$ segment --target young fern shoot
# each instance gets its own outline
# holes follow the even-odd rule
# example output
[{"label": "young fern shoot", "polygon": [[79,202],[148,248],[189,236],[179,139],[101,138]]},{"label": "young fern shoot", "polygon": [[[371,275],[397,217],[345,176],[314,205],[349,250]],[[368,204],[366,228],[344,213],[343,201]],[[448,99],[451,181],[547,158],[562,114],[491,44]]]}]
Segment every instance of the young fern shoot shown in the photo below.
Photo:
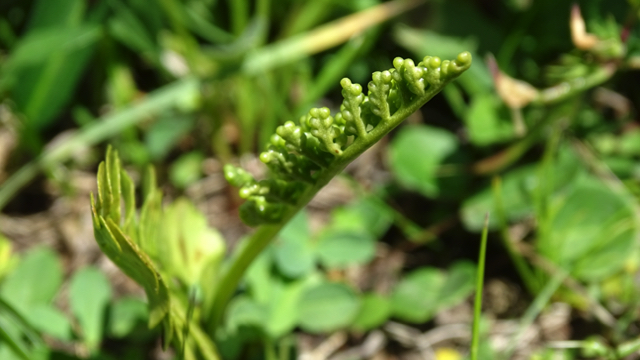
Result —
[{"label": "young fern shoot", "polygon": [[225,306],[235,289],[246,268],[292,216],[308,203],[317,192],[350,163],[438,93],[450,82],[470,67],[472,58],[470,52],[462,52],[453,60],[441,60],[437,57],[428,56],[416,65],[411,59],[394,58],[392,69],[373,73],[366,96],[361,85],[352,83],[348,78],[341,79],[343,101],[339,112],[333,116],[328,108],[313,108],[296,123],[289,121],[278,127],[267,148],[260,156],[260,160],[270,168],[269,178],[258,181],[243,169],[227,164],[224,169],[226,179],[233,185],[240,188],[239,193],[245,201],[239,208],[241,219],[250,226],[260,226],[235,255],[218,285],[213,318],[214,327],[221,319]]},{"label": "young fern shoot", "polygon": [[471,54],[463,51],[454,61],[442,61],[437,57],[426,56],[417,66],[411,59],[395,58],[393,69],[375,73],[368,85],[368,96],[364,95],[361,85],[352,83],[347,77],[341,80],[343,102],[338,113],[333,117],[328,108],[313,108],[296,123],[289,121],[279,127],[271,137],[269,146],[260,156],[260,160],[270,168],[272,174],[266,179],[257,181],[243,169],[225,165],[225,176],[231,184],[240,188],[239,195],[247,201],[240,206],[240,216],[245,223],[251,226],[280,223],[306,203],[315,193],[348,164],[438,93],[449,82],[458,76],[471,65]]}]

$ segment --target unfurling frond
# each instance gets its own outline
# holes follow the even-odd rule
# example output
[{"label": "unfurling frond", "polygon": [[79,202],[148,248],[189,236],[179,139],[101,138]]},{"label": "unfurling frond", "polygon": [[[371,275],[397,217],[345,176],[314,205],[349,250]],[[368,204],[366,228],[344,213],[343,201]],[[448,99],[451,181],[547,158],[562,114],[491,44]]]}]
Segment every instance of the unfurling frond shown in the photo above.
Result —
[{"label": "unfurling frond", "polygon": [[270,178],[258,182],[244,170],[229,165],[225,166],[225,176],[232,185],[240,187],[240,196],[247,201],[240,207],[240,214],[244,222],[252,226],[268,223],[278,223],[299,205],[299,201],[308,201],[313,194],[344,167],[439,92],[446,84],[460,75],[471,65],[471,54],[463,51],[455,60],[441,60],[437,57],[426,56],[418,65],[411,59],[394,58],[392,69],[374,73],[368,85],[368,95],[363,94],[363,87],[347,78],[341,79],[343,101],[337,114],[333,117],[329,108],[312,108],[307,115],[300,119],[299,124],[289,121],[278,127],[267,148],[260,156],[260,160],[268,166],[271,171]]}]

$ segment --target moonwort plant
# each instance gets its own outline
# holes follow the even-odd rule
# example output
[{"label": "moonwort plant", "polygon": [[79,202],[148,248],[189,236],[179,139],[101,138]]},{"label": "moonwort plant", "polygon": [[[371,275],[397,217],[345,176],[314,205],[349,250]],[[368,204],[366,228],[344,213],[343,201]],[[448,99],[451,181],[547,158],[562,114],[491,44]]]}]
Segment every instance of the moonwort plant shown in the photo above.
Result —
[{"label": "moonwort plant", "polygon": [[352,83],[347,77],[341,80],[343,101],[337,114],[333,118],[328,108],[314,108],[296,124],[290,121],[277,128],[266,151],[260,154],[260,158],[272,171],[268,178],[257,181],[247,172],[231,165],[224,166],[225,176],[230,183],[240,188],[239,195],[246,200],[240,207],[240,216],[246,224],[259,227],[240,249],[223,275],[219,284],[213,311],[213,323],[217,324],[221,319],[226,305],[246,269],[257,255],[268,245],[287,222],[291,218],[312,199],[315,194],[350,163],[443,89],[445,85],[457,77],[472,65],[470,52],[462,52],[453,60],[442,60],[437,57],[427,56],[417,65],[410,59],[395,58],[393,62],[394,68],[374,73],[368,85],[368,96],[363,95],[362,85]]},{"label": "moonwort plant", "polygon": [[[149,326],[163,324],[166,345],[172,339],[189,358],[197,350],[207,359],[218,358],[215,346],[197,321],[192,319],[196,301],[187,299],[186,292],[198,293],[201,305],[198,312],[212,333],[221,322],[227,305],[245,271],[257,256],[275,237],[288,221],[312,199],[315,194],[350,163],[443,89],[445,85],[470,68],[472,58],[469,52],[462,52],[453,60],[442,60],[437,57],[427,56],[417,64],[410,59],[394,58],[392,69],[373,73],[366,96],[361,85],[352,83],[347,77],[341,80],[343,101],[337,114],[333,117],[328,108],[314,108],[296,124],[290,121],[278,127],[260,158],[270,169],[268,177],[258,181],[243,169],[228,165],[224,167],[225,176],[232,185],[239,187],[240,196],[246,200],[240,207],[240,217],[247,224],[258,228],[240,247],[219,273],[217,266],[224,248],[219,238],[199,220],[194,227],[176,224],[175,214],[183,213],[173,204],[162,210],[161,195],[153,180],[144,185],[145,200],[138,219],[134,216],[135,208],[133,183],[122,169],[117,154],[109,149],[106,162],[100,165],[98,175],[98,196],[92,202],[95,237],[102,251],[120,268],[144,288],[148,298],[150,314]],[[191,216],[199,219],[200,214],[194,211],[182,217],[186,221]],[[124,200],[124,214],[121,214],[121,196]],[[187,333],[193,340],[187,342]],[[163,230],[168,226],[172,231]]]}]

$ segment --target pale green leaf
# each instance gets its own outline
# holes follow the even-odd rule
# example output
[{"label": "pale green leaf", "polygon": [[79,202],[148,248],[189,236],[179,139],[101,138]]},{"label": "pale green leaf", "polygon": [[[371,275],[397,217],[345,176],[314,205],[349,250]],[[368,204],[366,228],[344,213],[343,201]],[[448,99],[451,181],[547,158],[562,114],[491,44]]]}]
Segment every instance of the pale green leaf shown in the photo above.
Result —
[{"label": "pale green leaf", "polygon": [[508,112],[506,112],[506,107],[502,104],[500,99],[494,93],[484,93],[476,95],[472,98],[470,107],[464,119],[467,127],[469,138],[475,145],[484,146],[505,141],[510,140],[514,137],[513,121],[508,117]]},{"label": "pale green leaf", "polygon": [[399,182],[410,189],[418,191],[428,197],[436,197],[440,191],[438,183],[438,170],[448,156],[452,154],[458,148],[458,142],[456,136],[443,129],[423,125],[419,126],[404,126],[392,141],[390,152],[391,169]]},{"label": "pale green leaf", "polygon": [[389,299],[377,294],[367,294],[362,297],[361,307],[353,323],[353,328],[362,332],[376,328],[385,323],[391,314],[391,303]]},{"label": "pale green leaf", "polygon": [[264,328],[267,322],[268,313],[265,305],[256,303],[254,300],[244,296],[235,297],[228,306],[226,324],[227,322],[227,328],[232,332],[236,332],[240,326],[256,326],[260,328]]},{"label": "pale green leaf", "polygon": [[324,282],[308,288],[303,293],[299,299],[298,305],[299,317],[298,322],[301,327],[306,331],[314,333],[322,333],[334,331],[343,328],[347,327],[352,323],[360,308],[360,301],[354,292],[350,288],[345,285],[334,283]]},{"label": "pale green leaf", "polygon": [[77,319],[82,329],[82,338],[89,348],[96,349],[102,339],[103,333],[105,309],[111,298],[111,287],[107,277],[97,269],[92,267],[87,267],[76,272],[71,279],[69,290],[69,301],[71,310]]},{"label": "pale green leaf", "polygon": [[383,235],[388,229],[393,221],[393,214],[384,202],[367,197],[363,197],[346,206],[336,209],[332,214],[332,222],[329,227],[336,229],[357,232],[363,232],[368,233],[377,238]]},{"label": "pale green leaf", "polygon": [[570,193],[564,195],[560,194],[553,199],[551,215],[545,227],[548,231],[542,233],[538,241],[538,250],[547,258],[573,273],[578,278],[587,281],[596,281],[610,275],[623,268],[635,245],[638,232],[638,227],[633,208],[627,197],[611,189],[595,178],[586,175],[575,182]]},{"label": "pale green leaf", "polygon": [[28,313],[32,307],[39,305],[45,305],[50,303],[60,287],[63,278],[62,267],[59,260],[56,255],[51,249],[43,247],[31,249],[18,264],[14,270],[8,275],[0,288],[0,293],[4,299],[18,311],[24,314]]},{"label": "pale green leaf", "polygon": [[273,245],[273,249],[274,261],[279,271],[287,277],[296,278],[303,276],[311,272],[315,266],[315,255],[311,240],[311,236],[307,216],[305,212],[301,211],[289,222],[281,232],[277,241]]},{"label": "pale green leaf", "polygon": [[136,324],[141,322],[145,323],[148,318],[148,310],[146,304],[140,299],[128,297],[124,297],[114,302],[111,308],[109,320],[109,335],[119,338],[125,337],[135,328]]},{"label": "pale green leaf", "polygon": [[301,295],[310,282],[308,278],[289,283],[279,283],[279,289],[275,291],[270,303],[268,321],[266,324],[266,329],[271,336],[275,338],[279,338],[292,331],[296,326],[299,315],[299,310],[297,306]]},{"label": "pale green leaf", "polygon": [[455,263],[448,269],[447,274],[446,281],[441,289],[440,288],[438,303],[440,309],[455,305],[466,299],[471,294],[475,287],[476,265],[468,261],[459,261]]},{"label": "pale green leaf", "polygon": [[394,290],[391,299],[391,305],[394,316],[404,321],[412,323],[421,323],[429,320],[435,313],[439,304],[439,293],[446,281],[446,277],[440,270],[433,268],[423,268],[414,271],[406,275],[398,284]]},{"label": "pale green leaf", "polygon": [[24,315],[30,323],[37,329],[57,339],[64,341],[71,341],[71,324],[68,318],[62,312],[51,305],[39,305],[31,308],[29,312]]},{"label": "pale green leaf", "polygon": [[323,265],[329,268],[343,268],[354,265],[363,264],[374,258],[376,244],[375,240],[369,233],[348,231],[332,230],[323,233],[316,242],[318,256]]}]

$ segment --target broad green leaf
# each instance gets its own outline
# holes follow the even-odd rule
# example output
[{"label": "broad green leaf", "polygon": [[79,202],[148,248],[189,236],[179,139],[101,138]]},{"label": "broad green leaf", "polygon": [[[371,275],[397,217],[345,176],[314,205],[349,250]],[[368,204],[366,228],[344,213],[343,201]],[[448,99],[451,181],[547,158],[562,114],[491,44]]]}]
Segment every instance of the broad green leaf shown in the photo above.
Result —
[{"label": "broad green leaf", "polygon": [[336,209],[332,214],[332,221],[329,227],[333,229],[337,229],[345,231],[362,232],[368,233],[377,238],[383,235],[388,229],[393,221],[393,214],[384,202],[375,199],[371,197],[362,197],[351,203],[346,206]]},{"label": "broad green leaf", "polygon": [[474,291],[476,269],[473,263],[466,261],[455,262],[446,272],[438,269],[428,267],[415,270],[408,274],[401,280],[393,291],[390,305],[393,315],[404,321],[415,323],[422,323],[431,319],[438,311],[456,305],[468,297]]},{"label": "broad green leaf", "polygon": [[111,287],[109,282],[105,275],[97,269],[93,267],[87,267],[76,272],[71,279],[69,291],[69,301],[72,313],[75,315],[82,329],[82,337],[85,343],[91,349],[96,349],[102,339],[104,314],[107,305],[111,298]]},{"label": "broad green leaf", "polygon": [[455,263],[448,269],[445,283],[439,292],[438,304],[440,309],[459,303],[468,297],[473,291],[475,287],[476,265],[473,263],[466,261],[460,261]]},{"label": "broad green leaf", "polygon": [[117,338],[121,338],[126,336],[135,328],[136,324],[141,322],[146,323],[148,316],[148,310],[146,304],[139,299],[130,297],[124,297],[114,302],[111,308],[109,319],[109,335]]},{"label": "broad green leaf", "polygon": [[387,321],[391,314],[391,303],[389,299],[377,294],[367,294],[362,297],[362,301],[360,309],[353,323],[353,328],[362,332],[370,330],[379,327]]},{"label": "broad green leaf", "polygon": [[203,305],[210,305],[213,300],[215,289],[213,285],[218,279],[220,265],[224,256],[226,248],[225,242],[221,234],[216,229],[209,227],[207,217],[190,202],[184,198],[180,198],[166,208],[162,216],[165,226],[172,223],[177,224],[178,231],[175,237],[169,239],[166,235],[157,239],[155,246],[159,249],[161,254],[170,248],[174,253],[172,257],[165,256],[166,259],[172,259],[171,263],[160,263],[161,268],[170,269],[172,273],[182,280],[183,284],[190,286],[198,285],[202,291]]},{"label": "broad green leaf", "polygon": [[391,299],[391,305],[394,316],[404,321],[412,323],[422,323],[429,320],[435,313],[439,304],[440,291],[446,281],[446,277],[441,270],[433,268],[423,268],[414,271],[406,275],[398,284],[394,290]]},{"label": "broad green leaf", "polygon": [[[555,193],[563,191],[572,184],[572,180],[582,171],[580,161],[570,149],[562,148],[554,162],[549,176],[540,179],[539,165],[526,165],[512,170],[502,177],[500,183],[500,190],[501,209],[499,209],[496,197],[490,183],[480,192],[466,199],[463,203],[460,216],[466,229],[480,232],[484,224],[485,213],[498,214],[503,211],[507,221],[518,221],[533,215],[535,201],[540,183]],[[499,223],[498,216],[491,216],[489,220],[489,228],[495,228]]]},{"label": "broad green leaf", "polygon": [[313,333],[324,333],[334,331],[349,326],[355,318],[360,308],[360,300],[353,291],[345,285],[334,283],[324,282],[308,288],[304,291],[300,298],[297,306],[299,313],[298,324],[306,331]]},{"label": "broad green leaf", "polygon": [[289,240],[306,239],[310,238],[311,232],[309,226],[309,219],[307,214],[305,210],[302,210],[294,216],[280,232],[279,237],[285,240]]},{"label": "broad green leaf", "polygon": [[398,283],[391,296],[391,307],[393,315],[404,321],[415,323],[422,323],[431,319],[438,311],[458,304],[471,294],[475,286],[475,266],[468,262],[457,262],[446,272],[433,268],[423,268],[415,270],[407,275]]},{"label": "broad green leaf", "polygon": [[33,326],[35,328],[57,339],[64,341],[71,341],[71,324],[68,318],[62,312],[50,305],[39,305],[31,308],[29,313],[25,314],[27,319]]},{"label": "broad green leaf", "polygon": [[418,191],[427,197],[437,197],[440,191],[438,184],[438,170],[448,156],[453,154],[457,148],[458,144],[456,136],[443,129],[423,125],[419,126],[404,126],[392,141],[390,152],[391,169],[399,182],[410,189]]},{"label": "broad green leaf", "polygon": [[273,281],[273,277],[271,273],[272,261],[272,254],[269,247],[260,254],[251,264],[247,270],[245,276],[245,280],[250,290],[251,296],[259,303],[267,305],[272,297],[273,290],[272,285]]},{"label": "broad green leaf", "polygon": [[155,240],[162,238],[164,229],[158,224],[163,224],[162,193],[157,187],[155,170],[149,165],[143,179],[142,189],[144,201],[140,211],[140,215],[136,233],[134,225],[128,232],[132,237],[134,243],[144,250],[145,254],[156,261],[160,259],[160,254],[162,249],[160,241]]},{"label": "broad green leaf", "polygon": [[509,140],[513,138],[514,133],[512,120],[499,111],[505,108],[495,94],[491,93],[484,93],[476,95],[472,98],[470,107],[464,118],[470,139],[475,145],[484,146]]},{"label": "broad green leaf", "polygon": [[226,323],[228,331],[235,332],[242,326],[255,326],[263,329],[266,326],[268,317],[268,311],[265,305],[257,303],[251,298],[244,296],[238,296],[232,300],[228,306]]},{"label": "broad green leaf", "polygon": [[289,222],[281,232],[278,239],[273,245],[273,252],[275,264],[280,272],[284,275],[291,278],[297,278],[305,275],[311,272],[315,267],[315,255],[308,223],[308,218],[305,212],[301,211]]},{"label": "broad green leaf", "polygon": [[23,314],[28,314],[31,309],[36,306],[49,304],[58,291],[63,279],[62,267],[59,260],[56,255],[51,249],[43,247],[31,249],[18,264],[14,270],[8,275],[0,288],[0,293],[4,299],[18,311]]},{"label": "broad green leaf", "polygon": [[638,227],[633,208],[628,198],[608,187],[599,180],[585,175],[573,184],[572,191],[565,195],[558,195],[553,199],[550,217],[545,224],[541,224],[541,229],[545,229],[538,240],[538,248],[542,255],[573,273],[577,278],[587,281],[595,281],[606,278],[624,267],[627,257],[633,252],[638,232]]},{"label": "broad green leaf", "polygon": [[292,331],[295,327],[299,318],[299,308],[297,307],[300,298],[305,288],[315,281],[310,276],[290,283],[279,282],[277,286],[277,290],[273,292],[270,304],[268,320],[266,324],[266,330],[275,339],[279,338]]},{"label": "broad green leaf", "polygon": [[376,241],[369,233],[363,232],[332,230],[328,230],[321,234],[316,244],[316,249],[319,259],[323,265],[329,268],[342,268],[354,265],[365,263],[373,259],[375,252]]},{"label": "broad green leaf", "polygon": [[[299,317],[298,303],[304,290],[319,283],[317,273],[313,273],[298,280],[290,282],[271,274],[270,254],[266,253],[258,257],[248,270],[246,278],[251,296],[251,311],[255,313],[254,308],[259,307],[261,322],[251,320],[253,324],[259,327],[273,338],[277,339],[290,332],[297,324]],[[258,316],[248,316],[255,320]],[[239,319],[245,319],[244,316],[239,315]],[[232,320],[235,322],[240,320]]]}]

